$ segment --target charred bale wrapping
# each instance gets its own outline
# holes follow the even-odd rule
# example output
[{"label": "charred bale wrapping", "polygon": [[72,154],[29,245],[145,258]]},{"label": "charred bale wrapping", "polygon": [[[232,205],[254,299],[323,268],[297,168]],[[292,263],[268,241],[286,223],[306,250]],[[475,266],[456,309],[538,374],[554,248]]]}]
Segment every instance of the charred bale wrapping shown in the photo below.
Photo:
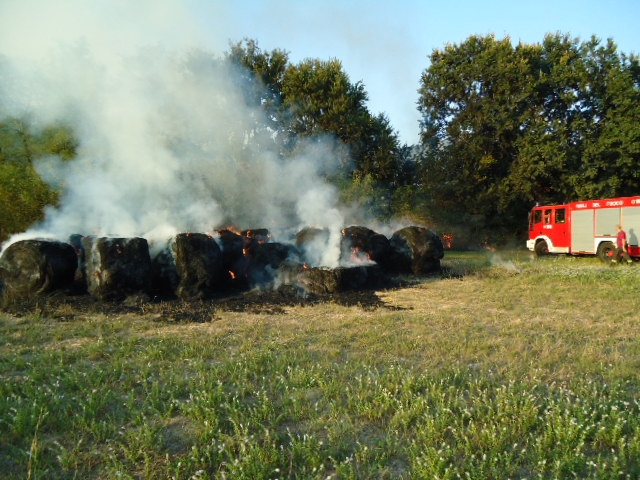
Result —
[{"label": "charred bale wrapping", "polygon": [[242,289],[247,288],[249,284],[248,277],[248,260],[245,255],[251,241],[248,237],[239,234],[227,229],[217,231],[217,240],[221,250],[223,270],[227,273],[228,278],[227,283],[228,286],[235,289]]},{"label": "charred bale wrapping", "polygon": [[327,268],[318,267],[306,268],[298,274],[298,285],[307,292],[320,295],[369,288],[373,288],[380,285],[383,280],[383,274],[381,268],[377,265],[366,265],[366,266]]},{"label": "charred bale wrapping", "polygon": [[257,229],[253,229],[245,230],[240,233],[240,236],[261,243],[265,243],[270,241],[271,235],[268,229],[264,228],[259,228]]},{"label": "charred bale wrapping", "polygon": [[392,236],[390,240],[390,252],[388,266],[395,271],[403,273],[412,273],[417,275],[440,270],[440,261],[444,255],[444,250],[442,241],[439,236],[427,228],[415,226],[410,226],[397,231]]},{"label": "charred bale wrapping", "polygon": [[298,253],[295,246],[275,242],[271,243],[253,243],[247,254],[248,265],[247,274],[250,286],[266,284],[273,282],[276,271],[280,268],[282,264],[291,258],[297,257]]},{"label": "charred bale wrapping", "polygon": [[77,266],[74,279],[74,290],[78,293],[87,293],[86,264],[84,248],[82,240],[83,236],[79,234],[71,234],[68,243],[73,247],[77,256]]},{"label": "charred bale wrapping", "polygon": [[384,266],[387,262],[390,250],[390,241],[385,236],[365,227],[357,226],[351,226],[342,230],[341,249],[341,264],[349,264],[350,262],[366,260],[372,261]]},{"label": "charred bale wrapping", "polygon": [[2,254],[0,258],[0,280],[2,284],[3,302],[10,302],[49,293],[58,289],[70,288],[73,284],[78,262],[78,258],[74,249],[70,244],[57,241],[37,240],[23,240],[11,244]]},{"label": "charred bale wrapping", "polygon": [[295,239],[295,244],[304,262],[313,265],[317,265],[321,263],[322,253],[326,248],[330,241],[330,232],[328,229],[311,227],[307,227],[297,233]]},{"label": "charred bale wrapping", "polygon": [[152,267],[147,240],[139,237],[127,238],[92,237],[83,237],[86,267],[87,291],[94,297],[100,300],[120,300],[134,294],[147,294],[151,291],[152,279]]},{"label": "charred bale wrapping", "polygon": [[165,246],[152,256],[152,294],[158,297],[170,299],[175,298],[177,289],[179,284],[179,278],[176,269],[175,260],[171,244],[167,243]]},{"label": "charred bale wrapping", "polygon": [[222,252],[214,238],[204,233],[184,233],[178,235],[174,238],[172,247],[178,281],[176,293],[179,298],[186,300],[211,298],[224,287],[229,280],[229,273],[223,267]]}]

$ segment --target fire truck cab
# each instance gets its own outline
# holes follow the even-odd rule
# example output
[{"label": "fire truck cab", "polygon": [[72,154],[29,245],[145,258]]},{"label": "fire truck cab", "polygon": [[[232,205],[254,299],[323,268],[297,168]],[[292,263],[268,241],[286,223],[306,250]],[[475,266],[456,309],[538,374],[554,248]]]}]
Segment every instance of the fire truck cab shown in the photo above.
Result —
[{"label": "fire truck cab", "polygon": [[640,234],[640,196],[596,200],[580,201],[559,205],[542,206],[536,205],[529,214],[529,236],[526,247],[540,256],[550,254],[597,255],[604,261],[610,261],[616,249],[617,225],[621,225],[627,234],[628,252],[631,257],[640,258],[640,250],[638,238]]}]

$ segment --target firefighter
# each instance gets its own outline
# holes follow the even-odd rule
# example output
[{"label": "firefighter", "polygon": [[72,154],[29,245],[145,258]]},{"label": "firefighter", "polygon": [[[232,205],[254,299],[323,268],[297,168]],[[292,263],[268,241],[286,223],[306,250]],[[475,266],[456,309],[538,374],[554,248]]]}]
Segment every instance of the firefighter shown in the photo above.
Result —
[{"label": "firefighter", "polygon": [[632,264],[632,260],[627,251],[628,246],[626,232],[623,230],[621,225],[616,225],[617,233],[617,247],[612,263],[616,263],[624,259],[629,265]]}]

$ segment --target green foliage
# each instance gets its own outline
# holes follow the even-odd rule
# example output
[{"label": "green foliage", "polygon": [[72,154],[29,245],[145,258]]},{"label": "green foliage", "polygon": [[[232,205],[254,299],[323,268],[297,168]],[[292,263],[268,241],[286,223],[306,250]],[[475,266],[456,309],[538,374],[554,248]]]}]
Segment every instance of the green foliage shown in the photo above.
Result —
[{"label": "green foliage", "polygon": [[237,67],[236,72],[243,80],[242,88],[248,103],[255,106],[262,106],[265,111],[265,117],[270,128],[277,130],[281,128],[281,122],[278,111],[282,101],[282,88],[284,74],[288,65],[288,52],[276,49],[270,52],[262,51],[255,40],[246,39],[241,42],[230,45],[230,50],[227,54],[227,60]]},{"label": "green foliage", "polygon": [[[338,59],[327,60],[307,59],[297,64],[290,64],[286,53],[278,50],[263,52],[254,40],[246,40],[232,46],[227,58],[234,64],[245,68],[246,86],[254,103],[262,106],[268,119],[269,127],[280,143],[283,155],[294,155],[300,146],[311,138],[333,138],[338,140],[340,145],[333,150],[342,169],[336,177],[346,197],[352,197],[350,190],[363,192],[361,187],[363,178],[376,184],[374,189],[389,188],[397,175],[399,142],[385,115],[374,116],[366,109],[367,95],[362,82],[352,83]],[[348,177],[354,185],[348,186],[343,183]],[[384,204],[375,208],[385,210]]]},{"label": "green foliage", "polygon": [[353,161],[353,170],[354,178],[370,176],[377,182],[388,182],[392,179],[397,167],[398,140],[384,115],[372,116],[366,107],[367,95],[361,82],[352,84],[338,60],[322,61],[309,59],[288,68],[283,81],[283,109],[291,117],[288,123],[290,131],[296,136],[305,137],[324,135],[334,135],[349,149],[349,155]]},{"label": "green foliage", "polygon": [[66,161],[74,156],[77,145],[70,129],[63,125],[46,127],[35,135],[31,130],[27,121],[13,118],[7,118],[0,123],[0,241],[6,240],[9,235],[23,231],[36,221],[42,218],[44,208],[57,202],[57,193],[45,184],[34,169],[33,160],[48,155],[58,155]]},{"label": "green foliage", "polygon": [[0,478],[94,479],[137,478],[215,479],[298,478],[310,479],[539,478],[637,478],[640,473],[640,402],[638,398],[640,327],[637,321],[637,269],[609,269],[595,259],[555,258],[531,261],[523,252],[469,253],[449,252],[443,261],[450,277],[422,279],[406,287],[379,292],[386,307],[341,306],[329,301],[286,307],[286,314],[206,308],[212,321],[176,322],[171,314],[185,314],[185,304],[142,304],[138,310],[124,306],[123,313],[91,314],[82,300],[76,312],[71,303],[42,303],[38,314],[0,315],[0,336],[10,340],[0,343]]},{"label": "green foliage", "polygon": [[575,199],[638,194],[640,135],[638,102],[640,81],[637,58],[619,55],[615,44],[610,40],[603,46],[595,37],[585,43],[558,34],[546,36],[542,44],[513,46],[510,39],[496,40],[494,36],[472,36],[460,45],[450,45],[431,54],[431,66],[422,74],[419,107],[423,115],[422,142],[428,150],[422,176],[436,205],[447,206],[461,218],[467,215],[478,215],[484,219],[483,228],[495,235],[523,230],[527,211],[535,201],[557,203]]}]

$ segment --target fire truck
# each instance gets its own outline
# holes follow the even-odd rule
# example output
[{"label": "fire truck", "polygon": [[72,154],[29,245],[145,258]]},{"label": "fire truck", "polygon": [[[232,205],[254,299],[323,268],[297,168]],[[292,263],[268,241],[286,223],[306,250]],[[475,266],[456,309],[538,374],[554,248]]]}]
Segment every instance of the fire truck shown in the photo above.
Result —
[{"label": "fire truck", "polygon": [[528,249],[534,252],[539,256],[551,254],[596,255],[605,262],[610,261],[615,253],[617,232],[616,226],[621,224],[627,235],[628,252],[631,257],[640,258],[640,250],[638,237],[640,233],[640,196],[633,196],[598,200],[578,201],[560,205],[541,206],[537,205],[530,211],[529,222],[529,238],[526,243]]}]

